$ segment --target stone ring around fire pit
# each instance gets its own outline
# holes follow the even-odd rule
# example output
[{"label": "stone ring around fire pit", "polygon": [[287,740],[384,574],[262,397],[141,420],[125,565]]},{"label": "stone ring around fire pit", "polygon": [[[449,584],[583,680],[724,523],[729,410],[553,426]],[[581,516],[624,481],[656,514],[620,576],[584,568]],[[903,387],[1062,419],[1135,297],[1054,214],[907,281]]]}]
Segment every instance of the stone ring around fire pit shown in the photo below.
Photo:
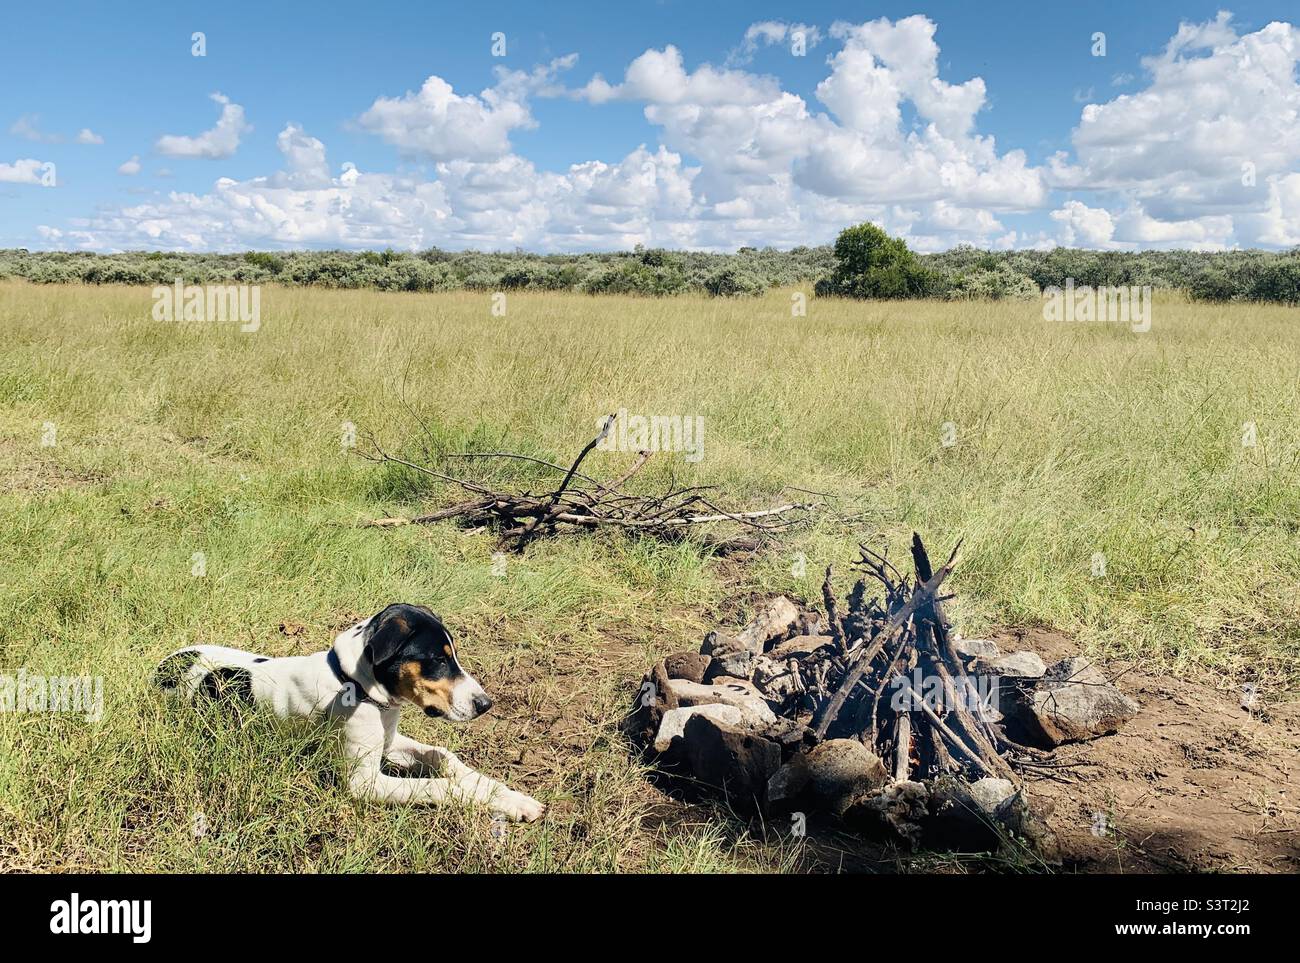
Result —
[{"label": "stone ring around fire pit", "polygon": [[1004,653],[991,641],[956,638],[944,614],[938,589],[952,562],[933,573],[918,537],[913,546],[918,571],[913,582],[864,547],[859,566],[886,587],[883,600],[867,599],[864,579],[857,582],[842,608],[831,592],[829,568],[823,590],[826,614],[781,597],[768,600],[738,632],[710,631],[698,651],[673,654],[655,664],[642,681],[626,730],[634,743],[676,787],[722,795],[737,812],[747,815],[824,814],[865,833],[886,835],[915,848],[976,852],[1019,846],[1050,862],[1057,844],[1027,795],[1021,774],[1052,769],[1050,748],[1114,732],[1139,709],[1085,658],[1073,658],[1048,666],[1032,651]]}]

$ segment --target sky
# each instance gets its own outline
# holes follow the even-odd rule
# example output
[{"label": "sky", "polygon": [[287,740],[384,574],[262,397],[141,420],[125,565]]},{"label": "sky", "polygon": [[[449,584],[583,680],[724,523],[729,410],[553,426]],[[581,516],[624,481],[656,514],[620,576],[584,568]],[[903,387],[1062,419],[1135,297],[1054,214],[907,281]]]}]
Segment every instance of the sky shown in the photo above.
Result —
[{"label": "sky", "polygon": [[1300,245],[1300,9],[1292,2],[997,3],[705,2],[353,3],[49,3],[8,5],[0,38],[0,246],[38,250],[465,249],[576,252],[652,247],[729,251],[742,247],[827,244],[846,225],[872,220],[924,252],[970,244],[985,248],[1282,249]]}]

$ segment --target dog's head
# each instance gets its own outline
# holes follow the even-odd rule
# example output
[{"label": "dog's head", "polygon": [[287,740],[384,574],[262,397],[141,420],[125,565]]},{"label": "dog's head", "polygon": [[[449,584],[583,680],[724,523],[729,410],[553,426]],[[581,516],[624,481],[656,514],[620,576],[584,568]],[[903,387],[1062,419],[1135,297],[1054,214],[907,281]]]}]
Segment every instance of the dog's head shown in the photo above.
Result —
[{"label": "dog's head", "polygon": [[390,692],[423,710],[427,715],[457,721],[468,721],[488,711],[493,703],[476,680],[460,665],[451,635],[438,616],[426,607],[399,603],[387,607],[371,619],[365,630],[363,655],[369,659],[375,678]]}]

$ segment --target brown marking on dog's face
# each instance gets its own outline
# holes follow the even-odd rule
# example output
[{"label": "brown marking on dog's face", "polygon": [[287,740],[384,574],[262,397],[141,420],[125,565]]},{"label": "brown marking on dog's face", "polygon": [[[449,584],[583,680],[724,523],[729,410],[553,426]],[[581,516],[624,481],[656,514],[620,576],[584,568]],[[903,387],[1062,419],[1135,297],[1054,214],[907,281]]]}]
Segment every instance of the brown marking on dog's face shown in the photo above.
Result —
[{"label": "brown marking on dog's face", "polygon": [[454,677],[431,678],[425,675],[420,661],[412,660],[401,663],[398,672],[397,689],[400,696],[428,713],[432,710],[436,715],[447,716],[451,713]]}]

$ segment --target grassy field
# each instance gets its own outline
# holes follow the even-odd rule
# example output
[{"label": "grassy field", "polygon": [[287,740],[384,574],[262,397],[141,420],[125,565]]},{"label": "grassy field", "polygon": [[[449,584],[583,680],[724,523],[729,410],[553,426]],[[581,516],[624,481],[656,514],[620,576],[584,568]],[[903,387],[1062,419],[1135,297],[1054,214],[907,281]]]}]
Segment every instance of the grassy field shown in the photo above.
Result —
[{"label": "grassy field", "polygon": [[[1300,596],[1300,326],[1295,309],[1157,302],[1147,334],[1116,325],[1045,323],[1039,304],[809,301],[807,317],[791,317],[789,291],[750,301],[510,294],[506,317],[492,317],[488,295],[262,290],[262,327],[154,322],[148,288],[5,284],[0,299],[0,673],[103,676],[104,714],[96,723],[68,713],[0,713],[0,869],[205,871],[798,869],[810,863],[797,844],[703,809],[669,810],[628,757],[617,722],[653,658],[698,644],[700,633],[765,591],[816,598],[821,567],[835,561],[846,581],[856,540],[872,536],[900,551],[913,528],[941,551],[964,537],[955,613],[968,636],[999,625],[1049,625],[1073,634],[1085,650],[1137,659],[1165,671],[1287,691],[1297,683]],[[148,686],[155,662],[190,642],[228,643],[278,656],[323,649],[338,629],[396,599],[429,604],[456,630],[465,660],[499,701],[493,714],[463,729],[412,717],[404,727],[550,804],[546,820],[496,839],[481,813],[356,805],[340,790],[331,746],[309,728],[280,728],[259,714],[167,705]],[[542,541],[494,575],[492,536],[447,525],[378,529],[358,524],[451,500],[455,495],[397,466],[375,466],[344,449],[344,422],[408,452],[416,437],[402,398],[432,427],[432,444],[445,451],[508,449],[566,462],[609,410],[704,417],[704,459],[661,454],[636,480],[644,491],[677,482],[720,485],[729,504],[769,503],[785,485],[833,493],[834,512],[751,560],[717,559],[694,547],[599,535]],[[551,476],[522,464],[483,461],[476,469],[505,484],[543,486]],[[633,456],[595,452],[586,469],[614,477]]]}]

